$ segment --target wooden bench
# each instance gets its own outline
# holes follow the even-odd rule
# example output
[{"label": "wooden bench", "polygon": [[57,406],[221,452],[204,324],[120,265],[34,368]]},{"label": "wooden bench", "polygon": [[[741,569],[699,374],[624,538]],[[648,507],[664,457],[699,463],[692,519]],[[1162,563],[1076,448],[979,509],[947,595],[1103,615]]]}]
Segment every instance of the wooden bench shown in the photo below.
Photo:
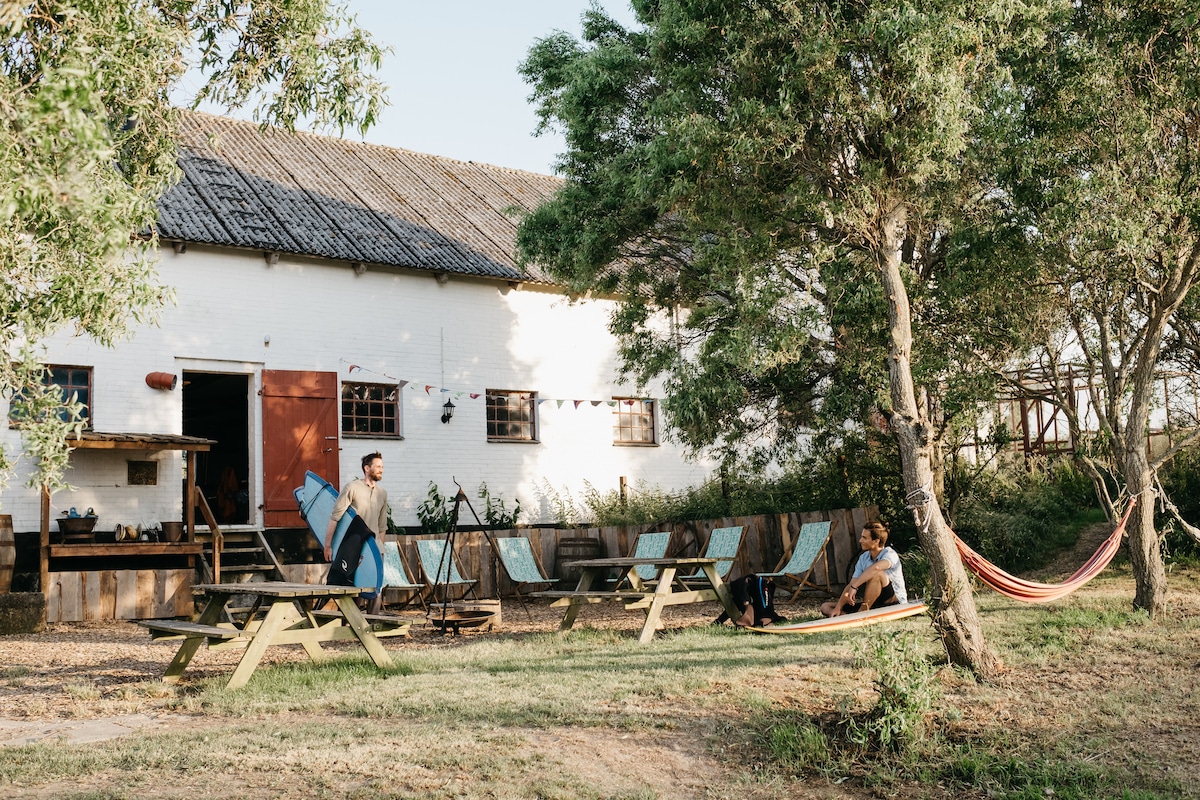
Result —
[{"label": "wooden bench", "polygon": [[230,640],[246,638],[245,633],[234,628],[200,624],[188,621],[172,620],[142,620],[137,623],[150,630],[153,639],[168,639],[193,638],[201,636],[211,639]]},{"label": "wooden bench", "polygon": [[640,601],[645,597],[645,592],[627,591],[607,591],[601,590],[587,591],[552,590],[532,593],[528,596],[553,599],[551,606],[560,606],[575,603],[584,603],[593,604],[612,600],[625,602]]},{"label": "wooden bench", "polygon": [[[372,632],[379,638],[398,636],[408,636],[409,630],[413,623],[410,619],[392,615],[370,614],[364,613],[363,616],[369,625]],[[325,621],[339,621],[344,620],[344,615],[338,611],[322,611],[312,612],[314,618]]]}]

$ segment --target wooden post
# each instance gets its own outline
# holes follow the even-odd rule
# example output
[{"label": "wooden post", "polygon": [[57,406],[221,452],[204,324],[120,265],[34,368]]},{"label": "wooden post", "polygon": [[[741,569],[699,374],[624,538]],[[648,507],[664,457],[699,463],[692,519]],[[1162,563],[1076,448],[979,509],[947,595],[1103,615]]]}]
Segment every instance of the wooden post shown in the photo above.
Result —
[{"label": "wooden post", "polygon": [[41,494],[39,563],[39,589],[49,602],[49,563],[50,541],[49,529],[50,515],[50,492],[49,487],[43,484]]},{"label": "wooden post", "polygon": [[184,509],[185,541],[190,542],[195,542],[195,494],[196,490],[195,481],[195,451],[185,449],[186,477]]}]

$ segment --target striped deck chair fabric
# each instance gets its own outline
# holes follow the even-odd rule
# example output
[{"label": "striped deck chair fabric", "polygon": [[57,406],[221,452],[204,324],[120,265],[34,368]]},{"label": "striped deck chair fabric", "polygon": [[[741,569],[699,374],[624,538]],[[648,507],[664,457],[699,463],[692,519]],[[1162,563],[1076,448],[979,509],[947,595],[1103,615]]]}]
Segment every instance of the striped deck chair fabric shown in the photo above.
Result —
[{"label": "striped deck chair fabric", "polygon": [[791,554],[786,564],[772,572],[758,573],[762,577],[776,578],[783,588],[789,591],[793,601],[798,595],[800,590],[806,587],[821,588],[809,580],[818,560],[822,560],[826,566],[826,592],[832,592],[828,577],[829,572],[825,549],[830,536],[831,521],[825,521],[803,523],[793,545]]},{"label": "striped deck chair fabric", "polygon": [[424,584],[414,582],[410,579],[401,556],[398,542],[392,541],[385,541],[383,550],[384,568],[384,580],[385,602],[390,603],[395,595],[399,594],[408,593],[409,597],[402,605],[407,605],[414,597],[419,599],[424,588]]},{"label": "striped deck chair fabric", "polygon": [[[744,536],[745,526],[715,528],[710,534],[703,553],[704,558],[718,558],[716,566],[717,573],[723,579],[728,575],[738,554]],[[702,578],[702,572],[698,571],[687,578]]]},{"label": "striped deck chair fabric", "polygon": [[523,584],[547,584],[556,582],[558,578],[549,578],[544,575],[537,562],[529,540],[521,536],[505,537],[494,539],[498,556],[510,580],[519,586]]},{"label": "striped deck chair fabric", "polygon": [[[665,558],[671,535],[671,531],[664,532],[646,532],[639,534],[636,540],[632,557],[637,558]],[[658,574],[658,568],[648,565],[635,566],[633,571],[644,581],[652,581],[656,579]]]},{"label": "striped deck chair fabric", "polygon": [[445,539],[434,539],[430,540],[417,540],[418,555],[427,583],[432,586],[441,585],[462,587],[472,592],[476,581],[464,578],[458,571],[452,551],[446,552],[447,543]]}]

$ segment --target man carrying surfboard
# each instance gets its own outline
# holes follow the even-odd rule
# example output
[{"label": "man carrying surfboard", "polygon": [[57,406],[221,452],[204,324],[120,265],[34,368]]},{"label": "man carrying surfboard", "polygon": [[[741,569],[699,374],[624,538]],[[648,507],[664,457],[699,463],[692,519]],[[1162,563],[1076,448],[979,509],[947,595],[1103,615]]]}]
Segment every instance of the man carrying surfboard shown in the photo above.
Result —
[{"label": "man carrying surfboard", "polygon": [[864,526],[859,542],[863,552],[858,559],[851,579],[843,592],[836,601],[828,601],[821,606],[821,613],[828,617],[896,604],[907,603],[907,595],[899,555],[893,548],[886,546],[889,533],[887,526],[877,520]]},{"label": "man carrying surfboard", "polygon": [[[387,493],[379,483],[383,475],[383,460],[379,451],[362,456],[363,477],[352,481],[343,488],[334,506],[324,539],[324,557],[332,563],[326,584],[354,586],[354,574],[358,566],[364,541],[374,536],[382,552],[387,525]],[[354,509],[355,516],[342,539],[336,555],[331,551],[337,525],[349,507]],[[371,612],[377,612],[383,600],[380,594],[371,603]]]}]

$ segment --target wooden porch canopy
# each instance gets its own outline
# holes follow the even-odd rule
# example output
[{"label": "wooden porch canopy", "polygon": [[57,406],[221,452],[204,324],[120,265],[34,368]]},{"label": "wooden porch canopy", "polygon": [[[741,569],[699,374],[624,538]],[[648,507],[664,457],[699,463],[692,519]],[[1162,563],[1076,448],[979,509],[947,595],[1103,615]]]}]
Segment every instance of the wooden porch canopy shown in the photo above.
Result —
[{"label": "wooden porch canopy", "polygon": [[[137,433],[108,433],[93,431],[84,431],[77,436],[68,437],[67,442],[71,449],[160,451],[181,450],[185,452],[186,474],[185,498],[193,498],[195,494],[195,471],[194,452],[210,451],[216,440],[176,434]],[[41,587],[47,586],[50,536],[51,494],[48,487],[43,485],[41,495],[40,532],[41,556]],[[185,542],[194,542],[195,503],[184,501]]]}]

